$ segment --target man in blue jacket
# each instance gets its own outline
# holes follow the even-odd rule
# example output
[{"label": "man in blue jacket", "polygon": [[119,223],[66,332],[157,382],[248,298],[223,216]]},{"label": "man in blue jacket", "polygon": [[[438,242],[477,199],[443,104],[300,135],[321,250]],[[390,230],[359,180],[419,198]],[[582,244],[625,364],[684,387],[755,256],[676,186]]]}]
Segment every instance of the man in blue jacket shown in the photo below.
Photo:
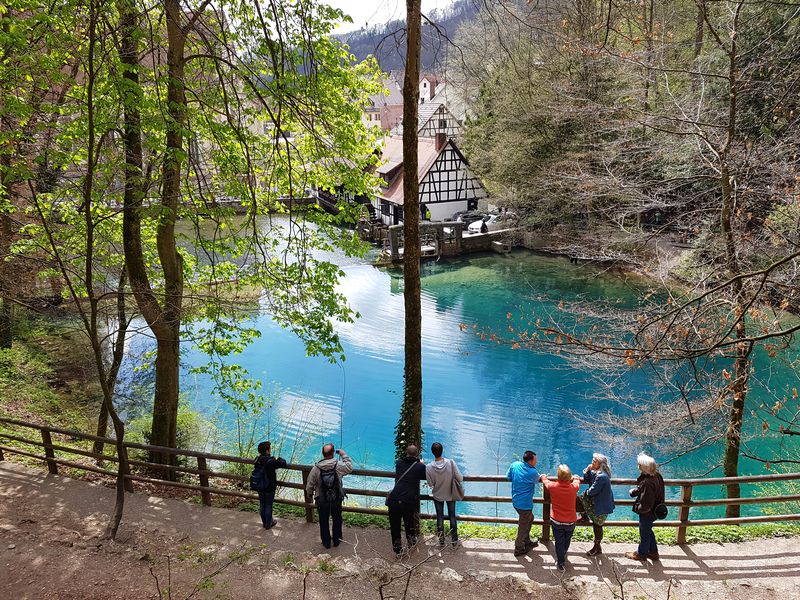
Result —
[{"label": "man in blue jacket", "polygon": [[512,497],[512,503],[519,516],[517,533],[514,552],[514,556],[523,556],[538,545],[538,541],[530,538],[530,532],[533,520],[533,499],[536,484],[539,480],[539,474],[535,467],[537,460],[535,452],[528,450],[523,453],[522,461],[516,461],[511,464],[506,474],[506,478],[511,481]]}]

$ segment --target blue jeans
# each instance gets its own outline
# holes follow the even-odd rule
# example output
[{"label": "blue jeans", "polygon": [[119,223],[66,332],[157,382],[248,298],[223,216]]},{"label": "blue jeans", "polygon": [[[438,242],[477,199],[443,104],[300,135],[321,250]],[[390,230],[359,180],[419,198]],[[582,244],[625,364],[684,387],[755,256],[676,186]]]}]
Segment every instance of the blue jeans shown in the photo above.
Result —
[{"label": "blue jeans", "polygon": [[270,528],[272,526],[273,516],[273,506],[275,495],[275,490],[258,493],[259,497],[260,508],[259,513],[262,521],[262,525],[266,528]]},{"label": "blue jeans", "polygon": [[444,544],[444,506],[446,502],[447,506],[447,511],[449,518],[451,539],[454,544],[458,541],[457,519],[455,509],[456,501],[437,501],[439,500],[433,500],[436,513],[436,530],[440,543]]},{"label": "blue jeans", "polygon": [[653,526],[655,519],[653,515],[639,515],[639,523],[640,543],[638,547],[637,553],[642,557],[658,552],[656,540],[653,530]]},{"label": "blue jeans", "polygon": [[567,525],[553,523],[552,528],[554,537],[556,557],[556,561],[558,565],[564,565],[566,554],[569,548],[572,536],[575,528],[575,523]]}]

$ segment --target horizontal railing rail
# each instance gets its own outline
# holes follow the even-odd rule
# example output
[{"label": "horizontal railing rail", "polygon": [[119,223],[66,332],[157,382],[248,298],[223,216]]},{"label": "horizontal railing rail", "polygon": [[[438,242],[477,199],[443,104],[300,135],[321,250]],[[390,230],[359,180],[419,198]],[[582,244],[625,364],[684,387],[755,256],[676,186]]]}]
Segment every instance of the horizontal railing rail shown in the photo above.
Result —
[{"label": "horizontal railing rail", "polygon": [[[213,495],[236,497],[251,500],[258,500],[257,494],[245,489],[243,484],[249,481],[249,476],[208,467],[210,461],[250,466],[252,459],[220,454],[125,442],[126,451],[139,450],[162,455],[173,455],[195,460],[195,466],[157,463],[130,457],[129,464],[145,471],[125,473],[126,487],[132,491],[132,483],[136,482],[167,486],[199,492],[203,505],[211,505]],[[800,494],[789,494],[734,498],[714,498],[692,499],[694,487],[735,483],[752,484],[800,480],[799,472],[732,477],[717,477],[686,479],[664,479],[666,487],[681,488],[680,499],[666,501],[667,506],[678,508],[678,519],[656,521],[655,526],[678,528],[677,543],[685,543],[688,526],[697,526],[800,521],[800,513],[770,514],[730,518],[690,518],[690,509],[698,507],[756,505],[800,502]],[[118,463],[117,455],[104,454],[68,445],[71,439],[115,445],[115,439],[62,428],[36,424],[17,419],[0,417],[0,424],[39,431],[39,439],[24,436],[18,431],[0,431],[0,440],[42,449],[44,454],[6,443],[0,443],[0,460],[4,460],[4,451],[44,461],[50,473],[57,474],[60,466],[116,477],[117,471],[104,468],[105,462]],[[307,521],[312,522],[314,504],[304,491],[313,465],[288,464],[286,471],[299,474],[299,480],[283,479],[277,483],[286,490],[298,490],[303,499],[277,495],[275,502],[304,508]],[[383,470],[355,469],[343,483],[348,484],[357,476],[385,482],[387,489],[393,483],[395,472]],[[535,524],[542,526],[542,537],[546,542],[550,536],[550,498],[545,489],[542,497],[534,498],[534,502],[543,506],[543,518],[534,520]],[[459,515],[459,520],[483,523],[516,524],[517,518],[495,515]],[[463,501],[482,504],[511,504],[511,496],[491,495],[466,495]],[[348,497],[386,498],[388,490],[348,487],[343,488]],[[481,484],[508,483],[504,476],[496,475],[465,475],[464,482]],[[346,504],[343,510],[354,513],[387,516],[385,508]],[[605,526],[615,527],[636,526],[638,521],[630,520],[605,521]],[[64,458],[64,453],[94,459],[97,463],[89,464]],[[626,478],[611,478],[612,485],[633,485],[637,480]],[[175,480],[175,474],[198,477],[199,484]],[[148,470],[162,472],[168,479],[147,476]],[[620,499],[614,502],[620,506],[631,506],[634,500]],[[226,484],[211,485],[211,479],[218,480]],[[434,515],[422,513],[421,518],[432,519]],[[431,500],[430,495],[422,494],[421,500]],[[54,434],[63,438],[53,441]]]}]

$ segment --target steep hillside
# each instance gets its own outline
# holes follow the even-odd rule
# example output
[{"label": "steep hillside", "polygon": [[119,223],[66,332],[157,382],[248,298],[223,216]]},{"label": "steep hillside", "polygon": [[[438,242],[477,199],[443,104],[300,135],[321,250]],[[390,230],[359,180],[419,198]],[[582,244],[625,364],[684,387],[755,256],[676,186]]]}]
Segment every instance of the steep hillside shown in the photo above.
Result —
[{"label": "steep hillside", "polygon": [[[456,0],[451,7],[440,11],[434,11],[426,15],[436,28],[423,19],[422,36],[421,67],[423,71],[443,71],[447,63],[448,53],[452,52],[445,37],[452,38],[460,24],[471,19],[477,14],[478,10],[474,0]],[[405,22],[401,20],[395,20],[380,26],[365,28],[337,37],[349,45],[352,53],[360,60],[369,55],[375,55],[384,71],[403,71],[405,56],[405,36],[404,32]]]}]

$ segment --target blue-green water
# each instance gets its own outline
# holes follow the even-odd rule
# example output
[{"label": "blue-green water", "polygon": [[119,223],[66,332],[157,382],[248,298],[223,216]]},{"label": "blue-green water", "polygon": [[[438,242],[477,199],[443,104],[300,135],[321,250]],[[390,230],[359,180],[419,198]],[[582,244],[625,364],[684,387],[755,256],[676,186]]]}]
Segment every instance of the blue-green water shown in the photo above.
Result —
[{"label": "blue-green water", "polygon": [[[644,449],[660,457],[658,449],[632,445],[607,447],[599,443],[591,426],[577,426],[570,413],[597,414],[614,407],[598,395],[593,371],[574,366],[559,355],[513,348],[509,343],[498,343],[480,332],[508,332],[508,327],[558,314],[560,302],[578,299],[633,303],[642,285],[561,260],[518,251],[509,256],[483,255],[422,265],[423,348],[423,423],[426,445],[439,440],[467,474],[504,474],[508,464],[528,448],[538,453],[540,472],[553,472],[558,464],[567,463],[577,473],[589,462],[593,449],[609,455],[616,476],[636,476],[635,454]],[[244,423],[255,428],[259,439],[269,436],[281,445],[281,454],[300,463],[315,460],[324,441],[341,444],[361,467],[388,468],[392,465],[394,431],[402,396],[403,350],[402,273],[378,268],[364,262],[341,259],[346,276],[340,288],[361,316],[355,323],[336,325],[347,358],[343,364],[331,364],[324,358],[307,357],[302,342],[265,316],[256,318],[263,335],[235,360],[263,380],[266,394],[272,399],[272,409],[257,417],[245,416]],[[208,358],[194,348],[185,348],[183,390],[188,405],[204,414],[221,432],[231,434],[237,427],[233,409],[209,393],[209,379],[187,373],[189,368],[204,363]],[[666,466],[665,476],[702,475],[720,459],[717,447]],[[651,384],[644,371],[630,371],[619,384],[634,394],[647,394]],[[776,374],[772,382],[781,386],[797,385],[797,374],[790,371]],[[507,488],[491,486],[468,492],[509,494]],[[763,472],[761,465],[744,462],[743,472]]]}]

